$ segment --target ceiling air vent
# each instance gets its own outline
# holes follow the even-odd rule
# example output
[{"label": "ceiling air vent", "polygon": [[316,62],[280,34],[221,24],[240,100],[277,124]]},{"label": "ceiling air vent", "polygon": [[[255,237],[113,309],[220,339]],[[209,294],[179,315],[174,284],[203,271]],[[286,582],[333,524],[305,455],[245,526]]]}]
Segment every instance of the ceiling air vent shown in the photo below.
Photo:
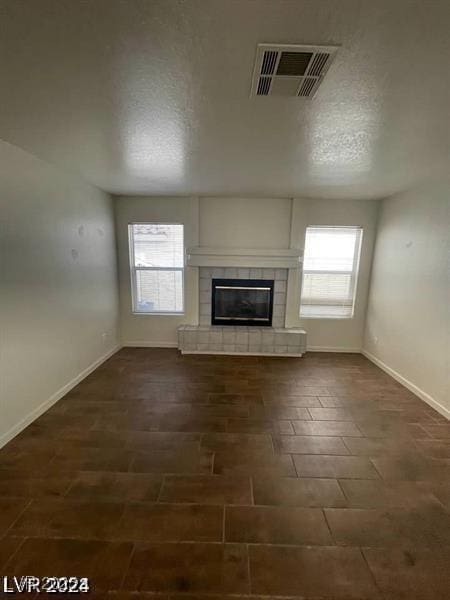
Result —
[{"label": "ceiling air vent", "polygon": [[297,95],[301,97],[310,97],[313,89],[316,83],[316,79],[313,77],[305,77],[302,82],[299,90]]},{"label": "ceiling air vent", "polygon": [[332,62],[338,49],[338,46],[290,45],[258,44],[252,86],[252,95],[261,96],[293,96],[307,98],[313,97]]},{"label": "ceiling air vent", "polygon": [[260,77],[258,82],[257,95],[263,96],[268,95],[269,95],[271,82],[271,78],[269,77]]}]

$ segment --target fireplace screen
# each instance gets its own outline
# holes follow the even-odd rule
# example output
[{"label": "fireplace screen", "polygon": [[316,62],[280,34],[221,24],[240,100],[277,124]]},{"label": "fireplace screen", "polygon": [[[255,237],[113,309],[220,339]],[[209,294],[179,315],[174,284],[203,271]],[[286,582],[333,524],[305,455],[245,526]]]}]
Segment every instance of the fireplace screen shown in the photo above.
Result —
[{"label": "fireplace screen", "polygon": [[212,279],[212,325],[248,325],[271,326],[272,322],[273,296],[273,290],[274,284],[273,280],[216,279]]}]

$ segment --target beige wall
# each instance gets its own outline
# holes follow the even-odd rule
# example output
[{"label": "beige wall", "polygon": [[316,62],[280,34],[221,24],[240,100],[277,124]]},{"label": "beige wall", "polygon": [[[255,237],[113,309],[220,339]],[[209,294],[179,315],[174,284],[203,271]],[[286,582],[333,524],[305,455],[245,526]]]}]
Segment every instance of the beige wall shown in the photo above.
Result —
[{"label": "beige wall", "polygon": [[430,183],[383,201],[381,208],[372,275],[365,336],[364,350],[384,368],[450,418],[450,180]]},{"label": "beige wall", "polygon": [[349,320],[299,320],[299,305],[300,273],[291,275],[289,283],[289,298],[287,308],[287,325],[305,327],[308,333],[308,344],[311,349],[359,351],[362,345],[366,304],[378,203],[374,201],[351,201],[292,199],[187,198],[120,197],[116,199],[116,215],[120,270],[121,326],[122,342],[128,345],[176,346],[176,328],[183,323],[196,324],[198,320],[198,268],[186,268],[186,283],[185,296],[186,314],[182,316],[133,315],[131,311],[130,277],[128,247],[127,224],[134,222],[180,222],[185,224],[185,246],[212,246],[242,248],[269,248],[274,249],[303,248],[305,231],[307,225],[361,225],[364,229],[364,233],[355,317]]},{"label": "beige wall", "polygon": [[0,204],[1,210],[0,257],[0,447],[66,392],[73,382],[117,346],[118,306],[113,214],[111,200],[108,195],[62,172],[13,146],[0,142]]}]

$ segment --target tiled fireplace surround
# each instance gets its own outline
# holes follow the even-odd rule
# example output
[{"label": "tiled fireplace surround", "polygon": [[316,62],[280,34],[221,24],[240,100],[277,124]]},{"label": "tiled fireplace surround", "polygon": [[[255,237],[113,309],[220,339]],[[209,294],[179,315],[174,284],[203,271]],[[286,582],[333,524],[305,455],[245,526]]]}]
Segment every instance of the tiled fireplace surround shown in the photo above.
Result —
[{"label": "tiled fireplace surround", "polygon": [[[278,268],[206,267],[199,267],[199,325],[183,325],[178,328],[178,348],[183,353],[212,353],[290,356],[301,356],[306,350],[306,334],[304,330],[284,327],[286,307],[288,268]],[[213,278],[248,279],[261,279],[274,280],[274,298],[272,327],[211,326],[211,305],[212,283]]]},{"label": "tiled fireplace surround", "polygon": [[280,328],[284,327],[286,302],[287,280],[288,269],[246,268],[217,267],[215,268],[199,267],[199,325],[211,325],[211,305],[212,279],[218,278],[237,279],[256,279],[275,280],[273,315],[272,323],[274,328]]}]

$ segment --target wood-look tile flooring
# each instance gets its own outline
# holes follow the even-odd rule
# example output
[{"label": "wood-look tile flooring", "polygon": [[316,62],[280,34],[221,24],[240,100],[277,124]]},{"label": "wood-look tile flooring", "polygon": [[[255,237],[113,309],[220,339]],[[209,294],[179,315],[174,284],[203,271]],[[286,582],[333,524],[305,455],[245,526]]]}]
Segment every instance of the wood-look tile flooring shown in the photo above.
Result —
[{"label": "wood-look tile flooring", "polygon": [[354,599],[447,600],[450,596],[450,423],[360,355],[307,354],[303,359],[240,357],[181,356],[174,350],[124,348],[0,451],[0,575],[89,576],[95,597],[122,598],[173,597],[200,600],[237,596]]}]

